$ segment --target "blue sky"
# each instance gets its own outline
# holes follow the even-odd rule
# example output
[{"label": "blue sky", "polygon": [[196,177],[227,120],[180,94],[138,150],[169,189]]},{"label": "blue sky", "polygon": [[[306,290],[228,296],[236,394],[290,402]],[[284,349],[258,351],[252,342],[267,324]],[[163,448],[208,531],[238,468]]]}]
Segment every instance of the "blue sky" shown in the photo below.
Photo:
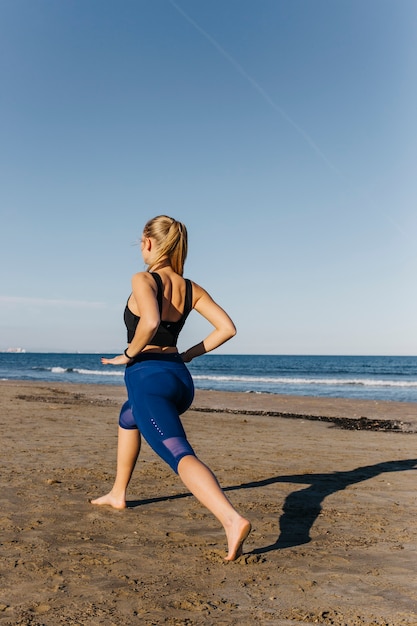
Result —
[{"label": "blue sky", "polygon": [[[219,352],[273,354],[360,354],[417,355],[417,213],[416,209],[417,101],[416,0],[27,0],[0,0],[0,224],[0,349],[18,345],[32,351],[122,352],[126,344],[122,313],[133,273],[144,268],[136,242],[147,219],[164,212],[186,222],[191,244],[185,274],[204,286],[231,313],[239,334]],[[202,339],[209,328],[193,312],[181,338],[180,349]]]}]

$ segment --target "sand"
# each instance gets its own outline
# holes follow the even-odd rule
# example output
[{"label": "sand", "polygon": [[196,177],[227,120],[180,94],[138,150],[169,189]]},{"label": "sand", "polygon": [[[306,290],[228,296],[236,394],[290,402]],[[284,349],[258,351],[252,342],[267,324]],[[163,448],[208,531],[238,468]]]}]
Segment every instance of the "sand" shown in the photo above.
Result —
[{"label": "sand", "polygon": [[225,539],[217,521],[185,490],[178,478],[144,445],[129,491],[129,507],[123,511],[90,505],[89,499],[103,494],[111,487],[115,464],[118,408],[126,395],[123,387],[15,382],[0,382],[1,462],[1,539],[0,626],[117,625],[250,625],[327,624],[338,625],[417,625],[417,512],[416,508],[417,444],[416,405],[252,394],[197,392],[193,407],[182,419],[191,441],[200,458],[212,468],[234,505],[253,522],[253,531],[245,545],[245,554],[234,563],[224,563]]}]

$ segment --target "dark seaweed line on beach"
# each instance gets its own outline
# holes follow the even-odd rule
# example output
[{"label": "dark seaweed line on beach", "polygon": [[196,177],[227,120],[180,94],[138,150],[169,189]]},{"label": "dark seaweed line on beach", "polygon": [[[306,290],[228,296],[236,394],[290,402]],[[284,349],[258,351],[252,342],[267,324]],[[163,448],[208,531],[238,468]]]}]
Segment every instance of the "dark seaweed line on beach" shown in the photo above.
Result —
[{"label": "dark seaweed line on beach", "polygon": [[410,434],[415,432],[409,423],[395,420],[389,420],[373,419],[365,417],[356,418],[338,417],[320,416],[304,414],[289,413],[276,411],[255,410],[235,409],[198,407],[192,406],[190,410],[199,412],[224,413],[240,415],[279,417],[293,419],[302,419],[314,421],[321,421],[328,422],[339,428],[347,430],[363,430],[387,432],[394,432],[406,434]]},{"label": "dark seaweed line on beach", "polygon": [[[416,432],[410,423],[396,420],[385,420],[368,418],[363,416],[359,418],[336,417],[322,416],[274,411],[203,407],[190,406],[190,410],[198,412],[215,413],[222,413],[240,415],[279,417],[291,419],[302,419],[314,421],[321,421],[331,423],[336,427],[347,430],[363,430],[385,432],[393,432],[405,434],[411,434]],[[51,389],[52,395],[30,395],[18,394],[15,398],[25,401],[33,402],[54,403],[65,405],[90,405],[106,407],[111,406],[117,406],[117,402],[109,399],[92,399],[87,397],[82,394],[74,394],[66,392],[58,393],[56,389]]]},{"label": "dark seaweed line on beach", "polygon": [[44,395],[27,395],[22,394],[16,395],[16,399],[22,400],[28,402],[38,402],[50,404],[71,405],[77,406],[82,405],[91,405],[103,407],[114,406],[118,406],[118,402],[108,399],[98,399],[96,398],[92,399],[78,393],[74,394],[66,392],[59,392],[63,395],[58,395],[59,393],[56,389],[51,391],[56,394],[50,396]]}]

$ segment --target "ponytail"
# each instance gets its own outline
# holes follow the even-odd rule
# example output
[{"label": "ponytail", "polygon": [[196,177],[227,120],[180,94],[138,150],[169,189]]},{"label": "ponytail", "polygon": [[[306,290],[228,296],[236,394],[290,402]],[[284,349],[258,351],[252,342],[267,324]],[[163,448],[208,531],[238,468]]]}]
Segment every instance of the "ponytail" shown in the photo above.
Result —
[{"label": "ponytail", "polygon": [[154,239],[156,243],[158,251],[157,258],[153,261],[153,265],[157,264],[163,257],[168,257],[172,267],[175,272],[182,276],[184,271],[184,266],[188,250],[188,240],[187,231],[185,225],[171,217],[162,215],[149,220],[145,225],[143,233],[145,237],[149,237]]}]

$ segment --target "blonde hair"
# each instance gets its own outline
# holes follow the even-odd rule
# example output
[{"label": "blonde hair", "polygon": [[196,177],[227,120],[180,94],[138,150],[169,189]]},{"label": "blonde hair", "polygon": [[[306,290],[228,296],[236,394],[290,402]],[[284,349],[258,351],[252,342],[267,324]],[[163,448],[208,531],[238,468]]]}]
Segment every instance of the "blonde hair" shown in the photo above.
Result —
[{"label": "blonde hair", "polygon": [[160,215],[148,221],[145,225],[143,232],[144,236],[155,240],[157,248],[157,257],[153,261],[152,265],[155,265],[165,257],[168,257],[172,267],[175,272],[182,276],[188,249],[188,242],[187,231],[185,225],[171,217],[164,215]]}]

